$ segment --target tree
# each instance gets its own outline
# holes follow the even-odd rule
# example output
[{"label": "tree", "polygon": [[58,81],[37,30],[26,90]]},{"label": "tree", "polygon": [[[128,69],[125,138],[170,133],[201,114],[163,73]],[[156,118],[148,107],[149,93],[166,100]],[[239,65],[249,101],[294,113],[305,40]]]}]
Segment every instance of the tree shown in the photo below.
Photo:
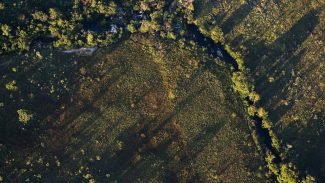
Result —
[{"label": "tree", "polygon": [[224,36],[222,30],[217,26],[215,26],[210,32],[211,39],[212,39],[217,43],[222,42],[220,43],[224,42]]},{"label": "tree", "polygon": [[127,25],[127,29],[132,33],[138,32],[137,31],[133,24],[132,23]]},{"label": "tree", "polygon": [[278,182],[281,183],[295,183],[299,182],[297,180],[298,176],[296,172],[295,170],[294,172],[295,167],[291,164],[282,164],[280,169],[280,173],[278,177],[277,178]]},{"label": "tree", "polygon": [[94,46],[95,45],[94,41],[94,37],[92,33],[88,32],[86,39],[87,40],[87,44],[90,46]]},{"label": "tree", "polygon": [[5,7],[4,3],[0,2],[0,10],[4,10],[5,8]]},{"label": "tree", "polygon": [[11,29],[8,25],[4,24],[2,24],[1,27],[2,35],[5,36],[9,37]]},{"label": "tree", "polygon": [[27,113],[27,111],[23,109],[19,109],[18,111],[17,109],[18,117],[19,121],[24,124],[27,124],[31,119],[33,115]]},{"label": "tree", "polygon": [[5,85],[6,89],[10,91],[17,91],[18,89],[18,87],[16,85],[16,80],[12,80],[14,81],[9,82]]}]

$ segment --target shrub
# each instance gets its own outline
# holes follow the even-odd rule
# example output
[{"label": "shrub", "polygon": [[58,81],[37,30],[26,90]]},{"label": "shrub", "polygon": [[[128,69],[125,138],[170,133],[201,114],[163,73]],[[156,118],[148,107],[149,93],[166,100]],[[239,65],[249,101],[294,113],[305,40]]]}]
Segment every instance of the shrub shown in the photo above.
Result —
[{"label": "shrub", "polygon": [[275,157],[273,154],[269,153],[266,157],[265,160],[267,164],[267,166],[270,172],[276,175],[280,174],[279,173],[279,169],[275,163],[274,165],[273,159],[274,161]]},{"label": "shrub", "polygon": [[39,11],[35,11],[37,12],[32,13],[32,16],[34,20],[38,20],[42,22],[46,22],[48,19],[48,15],[43,12]]},{"label": "shrub", "polygon": [[232,85],[235,91],[239,92],[239,94],[240,94],[242,98],[244,98],[249,95],[250,91],[247,83],[245,75],[241,72],[234,72],[232,76],[233,85]]},{"label": "shrub", "polygon": [[247,109],[247,111],[250,116],[254,116],[256,112],[256,107],[254,106],[249,106]]},{"label": "shrub", "polygon": [[18,37],[14,44],[12,45],[21,50],[27,50],[29,49],[29,45],[27,32],[19,28],[18,29],[16,33]]},{"label": "shrub", "polygon": [[32,115],[27,113],[27,111],[23,109],[19,109],[18,111],[17,109],[18,117],[19,121],[24,124],[26,124],[31,120],[32,116]]},{"label": "shrub", "polygon": [[4,24],[2,25],[1,26],[1,31],[3,36],[9,36],[10,34],[11,29],[8,25]]},{"label": "shrub", "polygon": [[280,169],[280,173],[278,177],[277,178],[278,182],[281,183],[295,183],[299,182],[297,180],[298,176],[295,170],[294,172],[294,168],[295,169],[292,164],[282,164]]},{"label": "shrub", "polygon": [[49,9],[50,19],[54,20],[59,18],[61,15],[58,11],[52,8]]},{"label": "shrub", "polygon": [[10,82],[5,85],[6,89],[10,91],[17,91],[18,89],[18,87],[16,85],[16,81],[14,80]]},{"label": "shrub", "polygon": [[141,25],[139,29],[140,32],[143,33],[147,33],[150,29],[150,22],[148,21],[141,21]]},{"label": "shrub", "polygon": [[127,25],[127,29],[132,33],[138,32],[137,31],[133,24],[132,23]]},{"label": "shrub", "polygon": [[259,93],[258,95],[255,91],[253,91],[249,93],[249,99],[253,102],[255,103],[259,101],[260,99]]},{"label": "shrub", "polygon": [[168,32],[167,37],[168,38],[174,40],[176,40],[176,35],[172,32]]},{"label": "shrub", "polygon": [[271,129],[271,125],[270,122],[264,119],[262,121],[262,127],[269,130]]},{"label": "shrub", "polygon": [[259,108],[258,108],[257,112],[258,116],[262,118],[266,118],[268,115],[268,114],[265,110],[265,109],[261,107]]},{"label": "shrub", "polygon": [[218,43],[219,42],[223,43],[224,41],[224,37],[223,33],[219,27],[217,26],[215,26],[210,32],[211,39],[212,39],[216,42]]},{"label": "shrub", "polygon": [[302,181],[302,183],[316,183],[316,182],[315,178],[309,175],[307,175]]},{"label": "shrub", "polygon": [[272,130],[269,130],[269,133],[271,138],[272,144],[271,142],[272,147],[274,147],[278,152],[280,149],[280,143],[278,139]]},{"label": "shrub", "polygon": [[[5,8],[5,7],[4,3],[0,2],[0,10],[4,10]],[[0,180],[1,180],[1,179],[0,178]]]},{"label": "shrub", "polygon": [[94,41],[94,37],[92,33],[89,32],[87,35],[86,40],[87,40],[87,44],[90,46],[94,46],[95,45]]}]

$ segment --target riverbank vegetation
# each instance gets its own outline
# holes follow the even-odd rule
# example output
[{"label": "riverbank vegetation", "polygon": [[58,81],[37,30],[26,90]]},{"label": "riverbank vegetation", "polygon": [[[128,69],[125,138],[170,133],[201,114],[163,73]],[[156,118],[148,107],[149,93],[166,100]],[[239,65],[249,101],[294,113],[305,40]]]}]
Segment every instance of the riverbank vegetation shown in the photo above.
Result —
[{"label": "riverbank vegetation", "polygon": [[[250,74],[251,69],[245,63],[242,54],[239,52],[234,52],[226,40],[224,36],[225,35],[222,30],[218,25],[206,26],[207,23],[205,19],[198,19],[193,21],[200,29],[201,33],[209,37],[217,43],[220,43],[224,45],[225,49],[238,65],[238,70],[233,70],[232,77],[233,89],[239,93],[247,109],[246,109],[248,113],[252,120],[263,128],[267,133],[270,138],[270,147],[265,146],[263,142],[263,138],[256,133],[252,133],[254,141],[258,147],[264,155],[269,169],[269,176],[275,176],[278,182],[314,182],[315,180],[313,177],[307,174],[306,177],[299,177],[299,171],[296,166],[292,164],[286,154],[287,150],[287,147],[283,146],[274,131],[271,123],[269,117],[268,112],[262,107],[257,105],[260,99],[260,95],[255,91],[254,81]],[[276,156],[282,160],[275,160]],[[217,30],[218,34],[217,36],[215,30]],[[205,18],[209,20],[209,18]]]},{"label": "riverbank vegetation", "polygon": [[[273,131],[287,148],[289,158],[301,169],[306,169],[320,179],[324,179],[322,171],[325,159],[318,155],[325,153],[324,144],[316,139],[322,138],[323,134],[324,105],[323,78],[321,72],[324,68],[322,56],[324,52],[321,39],[324,25],[324,2],[299,1],[263,2],[258,3],[249,1],[235,2],[237,1],[216,3],[209,0],[196,2],[195,20],[200,26],[209,30],[216,26],[220,27],[224,34],[225,43],[234,51],[240,54],[245,62],[245,66],[249,71],[247,76],[252,77],[256,92],[260,95],[259,105],[266,109],[273,127]],[[317,163],[312,163],[311,159],[317,159]],[[251,113],[254,108],[250,108]]]}]

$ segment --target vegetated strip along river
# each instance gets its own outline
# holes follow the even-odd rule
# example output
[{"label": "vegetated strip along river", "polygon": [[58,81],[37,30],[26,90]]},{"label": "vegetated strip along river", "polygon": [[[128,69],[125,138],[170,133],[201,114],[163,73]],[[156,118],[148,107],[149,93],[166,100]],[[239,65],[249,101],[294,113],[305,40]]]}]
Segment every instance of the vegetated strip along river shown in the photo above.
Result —
[{"label": "vegetated strip along river", "polygon": [[[202,34],[197,26],[192,24],[188,24],[186,28],[187,28],[188,34],[188,39],[190,39],[196,42],[199,46],[204,47],[207,49],[207,53],[213,57],[214,58],[219,58],[223,61],[227,63],[230,67],[233,67],[232,72],[238,72],[240,71],[238,65],[238,64],[234,58],[226,51],[223,45],[219,43],[215,43],[212,39]],[[262,127],[262,120],[263,119],[256,115],[254,117],[250,117],[250,119],[248,119],[248,125],[250,130],[255,130],[260,140],[261,140],[263,144],[261,144],[263,153],[270,152],[274,155],[275,155],[274,163],[278,164],[282,161],[281,160],[280,156],[276,149],[272,146],[272,140],[270,134],[268,130]],[[214,64],[217,64],[213,62],[207,62],[205,66],[208,68],[213,68]],[[253,105],[253,102],[249,99],[245,99],[249,105]],[[254,127],[252,128],[251,129],[250,122],[253,121]]]}]

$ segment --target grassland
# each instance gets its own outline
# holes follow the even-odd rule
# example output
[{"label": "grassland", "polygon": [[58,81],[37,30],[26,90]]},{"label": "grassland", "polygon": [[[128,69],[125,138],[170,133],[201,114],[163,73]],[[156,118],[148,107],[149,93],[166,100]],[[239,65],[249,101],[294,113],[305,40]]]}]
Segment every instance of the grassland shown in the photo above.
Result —
[{"label": "grassland", "polygon": [[[56,74],[61,77],[55,81],[65,80],[53,90],[66,86],[66,94],[58,98],[54,95],[48,96],[59,103],[41,102],[33,102],[38,98],[21,100],[28,92],[21,89],[29,86],[27,74],[25,79],[11,78],[10,74],[6,76],[6,80],[10,81],[15,79],[21,95],[13,97],[21,104],[25,103],[24,109],[33,115],[33,120],[38,120],[37,124],[44,124],[46,129],[39,138],[29,139],[35,143],[30,147],[19,146],[15,147],[2,145],[1,152],[6,155],[2,162],[0,174],[7,181],[21,182],[28,179],[33,182],[37,181],[120,182],[246,182],[266,182],[264,162],[253,141],[247,125],[246,116],[242,102],[232,89],[230,72],[225,65],[218,61],[214,68],[206,68],[202,63],[214,60],[205,54],[189,49],[180,48],[174,43],[144,36],[134,35],[129,39],[108,48],[99,49],[92,58],[73,56],[64,58],[64,64],[60,64],[63,56],[52,51],[41,53],[44,58],[53,58],[44,60],[34,66],[35,73],[34,78],[37,87],[44,76],[37,75],[45,65],[53,68],[53,72],[48,72],[49,77],[53,79]],[[3,92],[1,98],[8,98],[13,93]],[[40,88],[47,88],[52,83],[43,83]],[[18,118],[8,120],[8,124],[17,122]],[[11,138],[19,141],[19,137],[12,136]],[[46,111],[37,111],[42,108]]]},{"label": "grassland", "polygon": [[[0,3],[0,18],[0,29],[0,182],[201,182],[268,182],[293,183],[297,182],[310,183],[315,181],[311,174],[319,182],[325,180],[325,166],[324,120],[325,96],[323,32],[325,3],[319,0],[311,1],[302,0],[292,1],[220,0],[204,0],[200,1],[184,0],[161,1],[157,0],[109,1],[94,0],[68,1],[60,0],[41,3],[37,0],[26,1],[6,0]],[[80,47],[97,50],[94,55],[73,54]]]},{"label": "grassland", "polygon": [[259,105],[266,109],[273,124],[273,128],[283,144],[287,146],[288,155],[302,171],[307,170],[320,180],[324,180],[325,160],[322,155],[325,151],[324,141],[319,140],[324,138],[324,110],[325,106],[324,85],[324,35],[323,31],[324,23],[324,2],[319,1],[222,1],[205,0],[196,2],[194,19],[197,25],[209,32],[217,27],[222,30],[224,37],[223,43],[230,46],[233,51],[238,52],[249,70],[248,74],[254,81],[255,88],[261,98]]}]

